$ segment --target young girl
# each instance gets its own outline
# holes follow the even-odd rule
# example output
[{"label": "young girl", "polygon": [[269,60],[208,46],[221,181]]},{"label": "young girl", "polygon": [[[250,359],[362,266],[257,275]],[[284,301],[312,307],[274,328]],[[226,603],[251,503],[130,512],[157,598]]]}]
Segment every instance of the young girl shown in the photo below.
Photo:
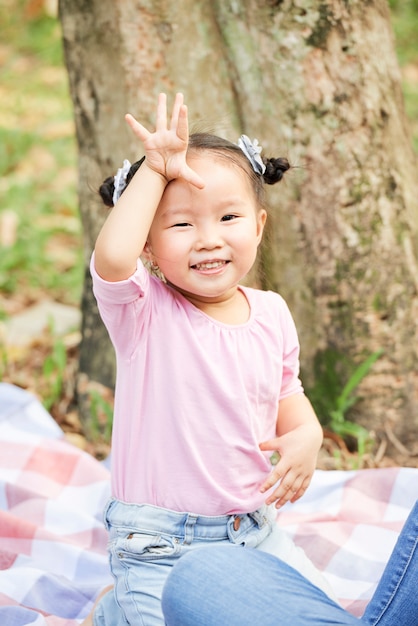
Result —
[{"label": "young girl", "polygon": [[[324,589],[325,583],[304,554],[275,525],[276,508],[302,497],[312,478],[323,433],[299,380],[299,347],[295,327],[286,304],[278,294],[239,286],[255,261],[266,219],[262,185],[279,181],[289,165],[285,159],[262,160],[259,147],[243,135],[238,145],[209,134],[188,135],[187,109],[178,93],[168,125],[165,94],[159,95],[156,128],[152,134],[128,114],[125,119],[143,146],[146,158],[106,180],[100,191],[106,204],[114,206],[98,237],[91,265],[94,293],[117,355],[117,372],[112,450],[112,498],[105,510],[105,522],[110,534],[109,554],[116,587],[101,599],[95,611],[95,624],[138,624],[152,626],[164,624],[160,601],[163,584],[173,564],[184,554],[206,544],[228,543],[262,549],[280,557]],[[281,458],[273,469],[269,458],[277,450]],[[140,256],[164,279],[146,271]]]}]

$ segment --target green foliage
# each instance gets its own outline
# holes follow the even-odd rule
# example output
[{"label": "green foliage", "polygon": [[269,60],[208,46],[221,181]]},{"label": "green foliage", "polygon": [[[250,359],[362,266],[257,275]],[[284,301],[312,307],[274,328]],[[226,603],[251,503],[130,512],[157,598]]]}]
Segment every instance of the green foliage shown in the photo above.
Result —
[{"label": "green foliage", "polygon": [[19,131],[18,129],[0,128],[0,176],[5,176],[14,170],[16,166],[20,163],[25,154],[28,152],[37,139],[30,133]]},{"label": "green foliage", "polygon": [[[28,4],[22,0],[6,0],[0,7],[3,40],[1,74],[2,98],[0,104],[0,219],[8,212],[13,214],[17,223],[16,239],[8,246],[1,249],[0,266],[0,295],[12,296],[17,292],[41,295],[44,291],[55,300],[77,305],[80,299],[83,277],[83,252],[80,221],[77,208],[75,138],[72,107],[68,92],[68,79],[63,65],[60,26],[57,18],[46,15],[42,10],[35,16],[28,17]],[[0,316],[4,316],[0,305]]]},{"label": "green foliage", "polygon": [[407,116],[410,121],[412,130],[413,142],[415,150],[418,154],[418,82],[416,77],[418,70],[418,0],[390,0],[392,24],[395,36],[397,56],[400,64],[403,70],[403,89]]},{"label": "green foliage", "polygon": [[90,436],[93,440],[97,441],[102,433],[105,443],[110,443],[113,423],[113,409],[109,402],[108,402],[102,397],[98,391],[93,389],[89,392],[90,398],[90,409],[91,419],[89,423]]},{"label": "green foliage", "polygon": [[314,385],[307,390],[310,399],[321,422],[324,426],[328,426],[330,419],[330,415],[337,405],[337,400],[341,390],[344,386],[344,381],[348,380],[355,366],[346,356],[331,348],[327,349],[316,353],[313,365],[313,371]]},{"label": "green foliage", "polygon": [[43,364],[42,373],[43,379],[43,383],[45,390],[43,394],[43,404],[48,411],[60,399],[62,392],[65,372],[67,361],[67,354],[65,346],[61,339],[57,339],[53,345],[51,353],[46,358]]},{"label": "green foliage", "polygon": [[7,370],[8,364],[8,356],[7,351],[3,343],[1,341],[0,343],[0,382],[3,381],[4,375]]},{"label": "green foliage", "polygon": [[[370,434],[365,428],[352,422],[347,418],[347,414],[360,398],[355,394],[358,387],[378,358],[383,354],[383,350],[379,350],[373,353],[363,362],[355,368],[344,356],[333,350],[328,350],[317,354],[314,365],[315,373],[315,384],[308,394],[322,424],[345,439],[350,438],[355,439],[360,457],[364,455],[367,444],[370,440]],[[348,380],[344,385],[343,380]]]},{"label": "green foliage", "polygon": [[349,379],[336,399],[336,408],[330,411],[330,420],[329,425],[332,431],[344,438],[350,436],[357,440],[357,445],[360,458],[364,455],[367,443],[370,439],[370,434],[365,428],[346,419],[346,414],[355,404],[359,398],[355,394],[357,388],[368,373],[375,362],[383,354],[383,350],[378,350],[372,354],[354,370]]},{"label": "green foliage", "polygon": [[395,35],[397,52],[399,60],[402,65],[409,62],[416,62],[418,55],[417,43],[418,39],[418,0],[395,0],[391,2],[392,8],[392,23]]},{"label": "green foliage", "polygon": [[[57,226],[52,222],[49,226],[46,211],[40,210],[37,214],[37,219],[44,218],[44,225],[37,224],[35,237],[32,216],[22,210],[17,213],[19,222],[17,238],[13,245],[2,250],[0,266],[0,290],[7,294],[12,294],[20,289],[46,291],[60,301],[70,303],[78,303],[82,276],[82,252],[81,245],[73,246],[73,241],[78,239],[78,235],[66,230],[66,220],[62,220],[62,227]],[[29,196],[33,188],[30,184],[28,188],[22,187],[18,193],[20,201],[24,197]],[[66,244],[72,248],[67,252],[60,248]],[[14,197],[15,190],[11,190],[10,198]],[[16,207],[20,204],[16,201]]]},{"label": "green foliage", "polygon": [[0,7],[0,22],[2,26],[2,33],[7,41],[13,45],[16,55],[35,55],[46,65],[60,66],[63,62],[61,35],[58,21],[56,16],[48,15],[43,9],[36,15],[30,15],[26,0],[3,0]]}]

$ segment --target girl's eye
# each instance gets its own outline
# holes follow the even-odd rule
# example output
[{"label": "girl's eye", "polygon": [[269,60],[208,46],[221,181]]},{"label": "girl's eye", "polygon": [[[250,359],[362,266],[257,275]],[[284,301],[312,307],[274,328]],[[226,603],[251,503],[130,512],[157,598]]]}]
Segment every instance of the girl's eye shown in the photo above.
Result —
[{"label": "girl's eye", "polygon": [[228,214],[224,216],[223,216],[221,220],[222,221],[230,221],[236,218],[237,216],[233,214]]},{"label": "girl's eye", "polygon": [[182,223],[177,223],[172,226],[173,228],[176,227],[187,227],[191,225],[188,223],[184,223],[184,222]]}]

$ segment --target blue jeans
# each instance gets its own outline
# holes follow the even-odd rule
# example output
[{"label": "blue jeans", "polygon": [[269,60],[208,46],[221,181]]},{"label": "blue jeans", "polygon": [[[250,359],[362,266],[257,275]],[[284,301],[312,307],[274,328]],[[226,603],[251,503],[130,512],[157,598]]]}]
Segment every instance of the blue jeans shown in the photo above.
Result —
[{"label": "blue jeans", "polygon": [[253,626],[258,623],[267,626],[315,626],[319,625],[346,626],[418,626],[418,500],[404,526],[379,584],[362,618],[358,619],[346,611],[289,565],[272,555],[252,550],[237,550],[232,547],[216,547],[211,550],[206,549],[187,555],[172,571],[163,590],[162,605],[167,626]]},{"label": "blue jeans", "polygon": [[264,507],[252,513],[211,517],[187,513],[181,513],[149,505],[128,504],[112,499],[105,510],[105,523],[109,533],[109,555],[110,565],[115,581],[114,589],[105,595],[99,602],[94,613],[94,626],[163,626],[164,620],[161,605],[161,596],[166,579],[174,565],[188,555],[210,545],[209,551],[217,545],[233,545],[237,551],[249,551],[253,548],[266,551],[286,560],[317,585],[326,587],[326,583],[303,552],[298,548],[276,524],[274,507]]}]

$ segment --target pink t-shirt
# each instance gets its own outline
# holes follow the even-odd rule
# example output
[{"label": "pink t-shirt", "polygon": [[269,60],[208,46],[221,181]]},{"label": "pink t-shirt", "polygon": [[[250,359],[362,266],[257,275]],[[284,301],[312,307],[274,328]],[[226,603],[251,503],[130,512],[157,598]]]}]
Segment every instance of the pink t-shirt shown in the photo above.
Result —
[{"label": "pink t-shirt", "polygon": [[95,272],[93,255],[91,266],[94,291],[102,318],[107,328],[116,352],[117,368],[114,420],[112,442],[112,496],[127,503],[146,503],[178,511],[209,515],[221,515],[254,511],[262,505],[267,496],[258,491],[271,469],[270,454],[259,450],[258,444],[275,436],[279,399],[303,391],[299,377],[299,345],[295,325],[285,302],[279,294],[241,287],[251,307],[250,319],[244,324],[228,325],[215,320],[198,309],[174,289],[149,274],[139,260],[136,271],[128,280],[107,283]]}]

